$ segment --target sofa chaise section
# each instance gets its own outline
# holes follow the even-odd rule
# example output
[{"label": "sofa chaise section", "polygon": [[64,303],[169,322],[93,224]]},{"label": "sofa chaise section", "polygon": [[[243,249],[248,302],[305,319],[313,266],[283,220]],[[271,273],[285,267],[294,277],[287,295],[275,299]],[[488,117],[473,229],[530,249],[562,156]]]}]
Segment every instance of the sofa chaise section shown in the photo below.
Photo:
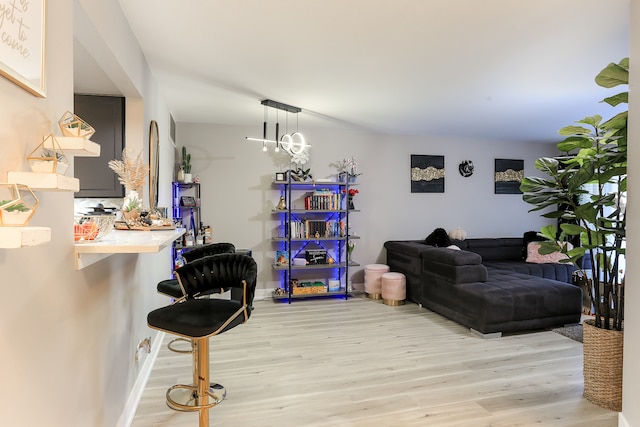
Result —
[{"label": "sofa chaise section", "polygon": [[384,243],[387,250],[387,262],[392,271],[399,271],[407,276],[407,298],[482,334],[490,334],[538,329],[579,322],[581,309],[581,289],[571,283],[572,267],[564,264],[548,265],[525,263],[522,259],[522,239],[472,239],[461,244],[466,250],[458,250],[428,246],[420,241],[391,241]]}]

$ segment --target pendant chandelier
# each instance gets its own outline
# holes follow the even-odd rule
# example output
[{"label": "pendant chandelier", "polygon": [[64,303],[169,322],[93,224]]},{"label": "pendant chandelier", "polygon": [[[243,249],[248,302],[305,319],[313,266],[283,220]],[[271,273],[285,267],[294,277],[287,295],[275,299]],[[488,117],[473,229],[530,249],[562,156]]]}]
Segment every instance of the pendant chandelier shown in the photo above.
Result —
[{"label": "pendant chandelier", "polygon": [[[298,156],[304,153],[310,147],[302,133],[298,132],[298,118],[297,114],[301,111],[301,108],[274,101],[267,99],[260,101],[264,108],[263,138],[246,137],[247,141],[261,142],[263,151],[268,151],[268,147],[272,145],[275,152],[279,152],[281,149],[292,156]],[[290,134],[286,133],[281,136],[279,134],[279,110],[285,111],[287,115],[287,123],[286,130],[288,133],[288,113],[296,114],[296,131]],[[267,139],[268,121],[268,108],[276,109],[275,139]]]}]

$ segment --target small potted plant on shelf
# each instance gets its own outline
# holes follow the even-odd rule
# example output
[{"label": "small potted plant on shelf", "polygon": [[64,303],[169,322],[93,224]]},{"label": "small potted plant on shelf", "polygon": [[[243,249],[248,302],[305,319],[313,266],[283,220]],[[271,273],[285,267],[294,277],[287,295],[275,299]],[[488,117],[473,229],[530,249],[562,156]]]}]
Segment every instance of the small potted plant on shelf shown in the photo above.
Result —
[{"label": "small potted plant on shelf", "polygon": [[68,160],[53,134],[50,134],[44,138],[42,143],[37,146],[29,155],[27,159],[32,172],[41,173],[55,173],[64,175],[69,165],[69,161]]},{"label": "small potted plant on shelf", "polygon": [[13,184],[3,183],[1,184],[3,194],[0,197],[0,226],[26,226],[35,212],[39,203],[38,199],[33,192],[28,186],[20,184]]},{"label": "small potted plant on shelf", "polygon": [[142,202],[139,197],[138,192],[133,190],[128,193],[123,202],[122,209],[121,211],[124,218],[127,222],[133,222],[139,219],[143,208]]},{"label": "small potted plant on shelf", "polygon": [[331,164],[335,166],[338,172],[338,180],[341,182],[346,182],[355,183],[357,176],[362,175],[362,174],[358,169],[358,164],[355,158],[351,157]]},{"label": "small potted plant on shelf", "polygon": [[77,137],[85,139],[89,139],[95,132],[94,128],[86,122],[76,115],[68,111],[60,118],[58,123],[63,136],[68,137]]},{"label": "small potted plant on shelf", "polygon": [[182,155],[181,168],[184,172],[183,182],[188,183],[192,182],[192,175],[191,171],[192,167],[190,162],[191,160],[191,154],[188,153],[186,148],[184,145],[182,148]]}]

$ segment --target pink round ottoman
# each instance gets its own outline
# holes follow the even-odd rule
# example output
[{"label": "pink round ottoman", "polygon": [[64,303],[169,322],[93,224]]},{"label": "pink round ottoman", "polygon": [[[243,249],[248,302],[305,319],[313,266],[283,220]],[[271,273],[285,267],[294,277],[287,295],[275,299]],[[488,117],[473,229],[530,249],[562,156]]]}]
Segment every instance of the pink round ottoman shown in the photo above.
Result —
[{"label": "pink round ottoman", "polygon": [[382,275],[390,271],[390,269],[387,265],[381,264],[370,264],[365,266],[364,281],[364,289],[367,296],[372,299],[380,299],[382,292]]},{"label": "pink round ottoman", "polygon": [[395,306],[404,304],[404,300],[406,299],[406,279],[404,274],[395,272],[387,272],[382,275],[382,295],[383,303],[387,305]]}]

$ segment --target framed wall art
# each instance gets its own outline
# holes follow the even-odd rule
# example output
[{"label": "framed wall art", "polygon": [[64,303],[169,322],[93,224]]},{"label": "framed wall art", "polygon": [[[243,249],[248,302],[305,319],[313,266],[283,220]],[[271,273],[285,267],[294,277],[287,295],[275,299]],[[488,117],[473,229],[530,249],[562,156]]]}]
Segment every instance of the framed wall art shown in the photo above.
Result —
[{"label": "framed wall art", "polygon": [[495,194],[522,194],[520,187],[521,182],[524,177],[524,160],[502,159],[495,159],[495,173],[494,177],[495,189]]},{"label": "framed wall art", "polygon": [[46,0],[15,1],[5,0],[0,0],[0,31],[2,35],[0,46],[0,74],[9,80],[36,96],[44,98],[46,94],[45,89],[45,30]]},{"label": "framed wall art", "polygon": [[411,155],[411,193],[444,193],[444,181],[445,177],[444,156],[424,155]]}]

